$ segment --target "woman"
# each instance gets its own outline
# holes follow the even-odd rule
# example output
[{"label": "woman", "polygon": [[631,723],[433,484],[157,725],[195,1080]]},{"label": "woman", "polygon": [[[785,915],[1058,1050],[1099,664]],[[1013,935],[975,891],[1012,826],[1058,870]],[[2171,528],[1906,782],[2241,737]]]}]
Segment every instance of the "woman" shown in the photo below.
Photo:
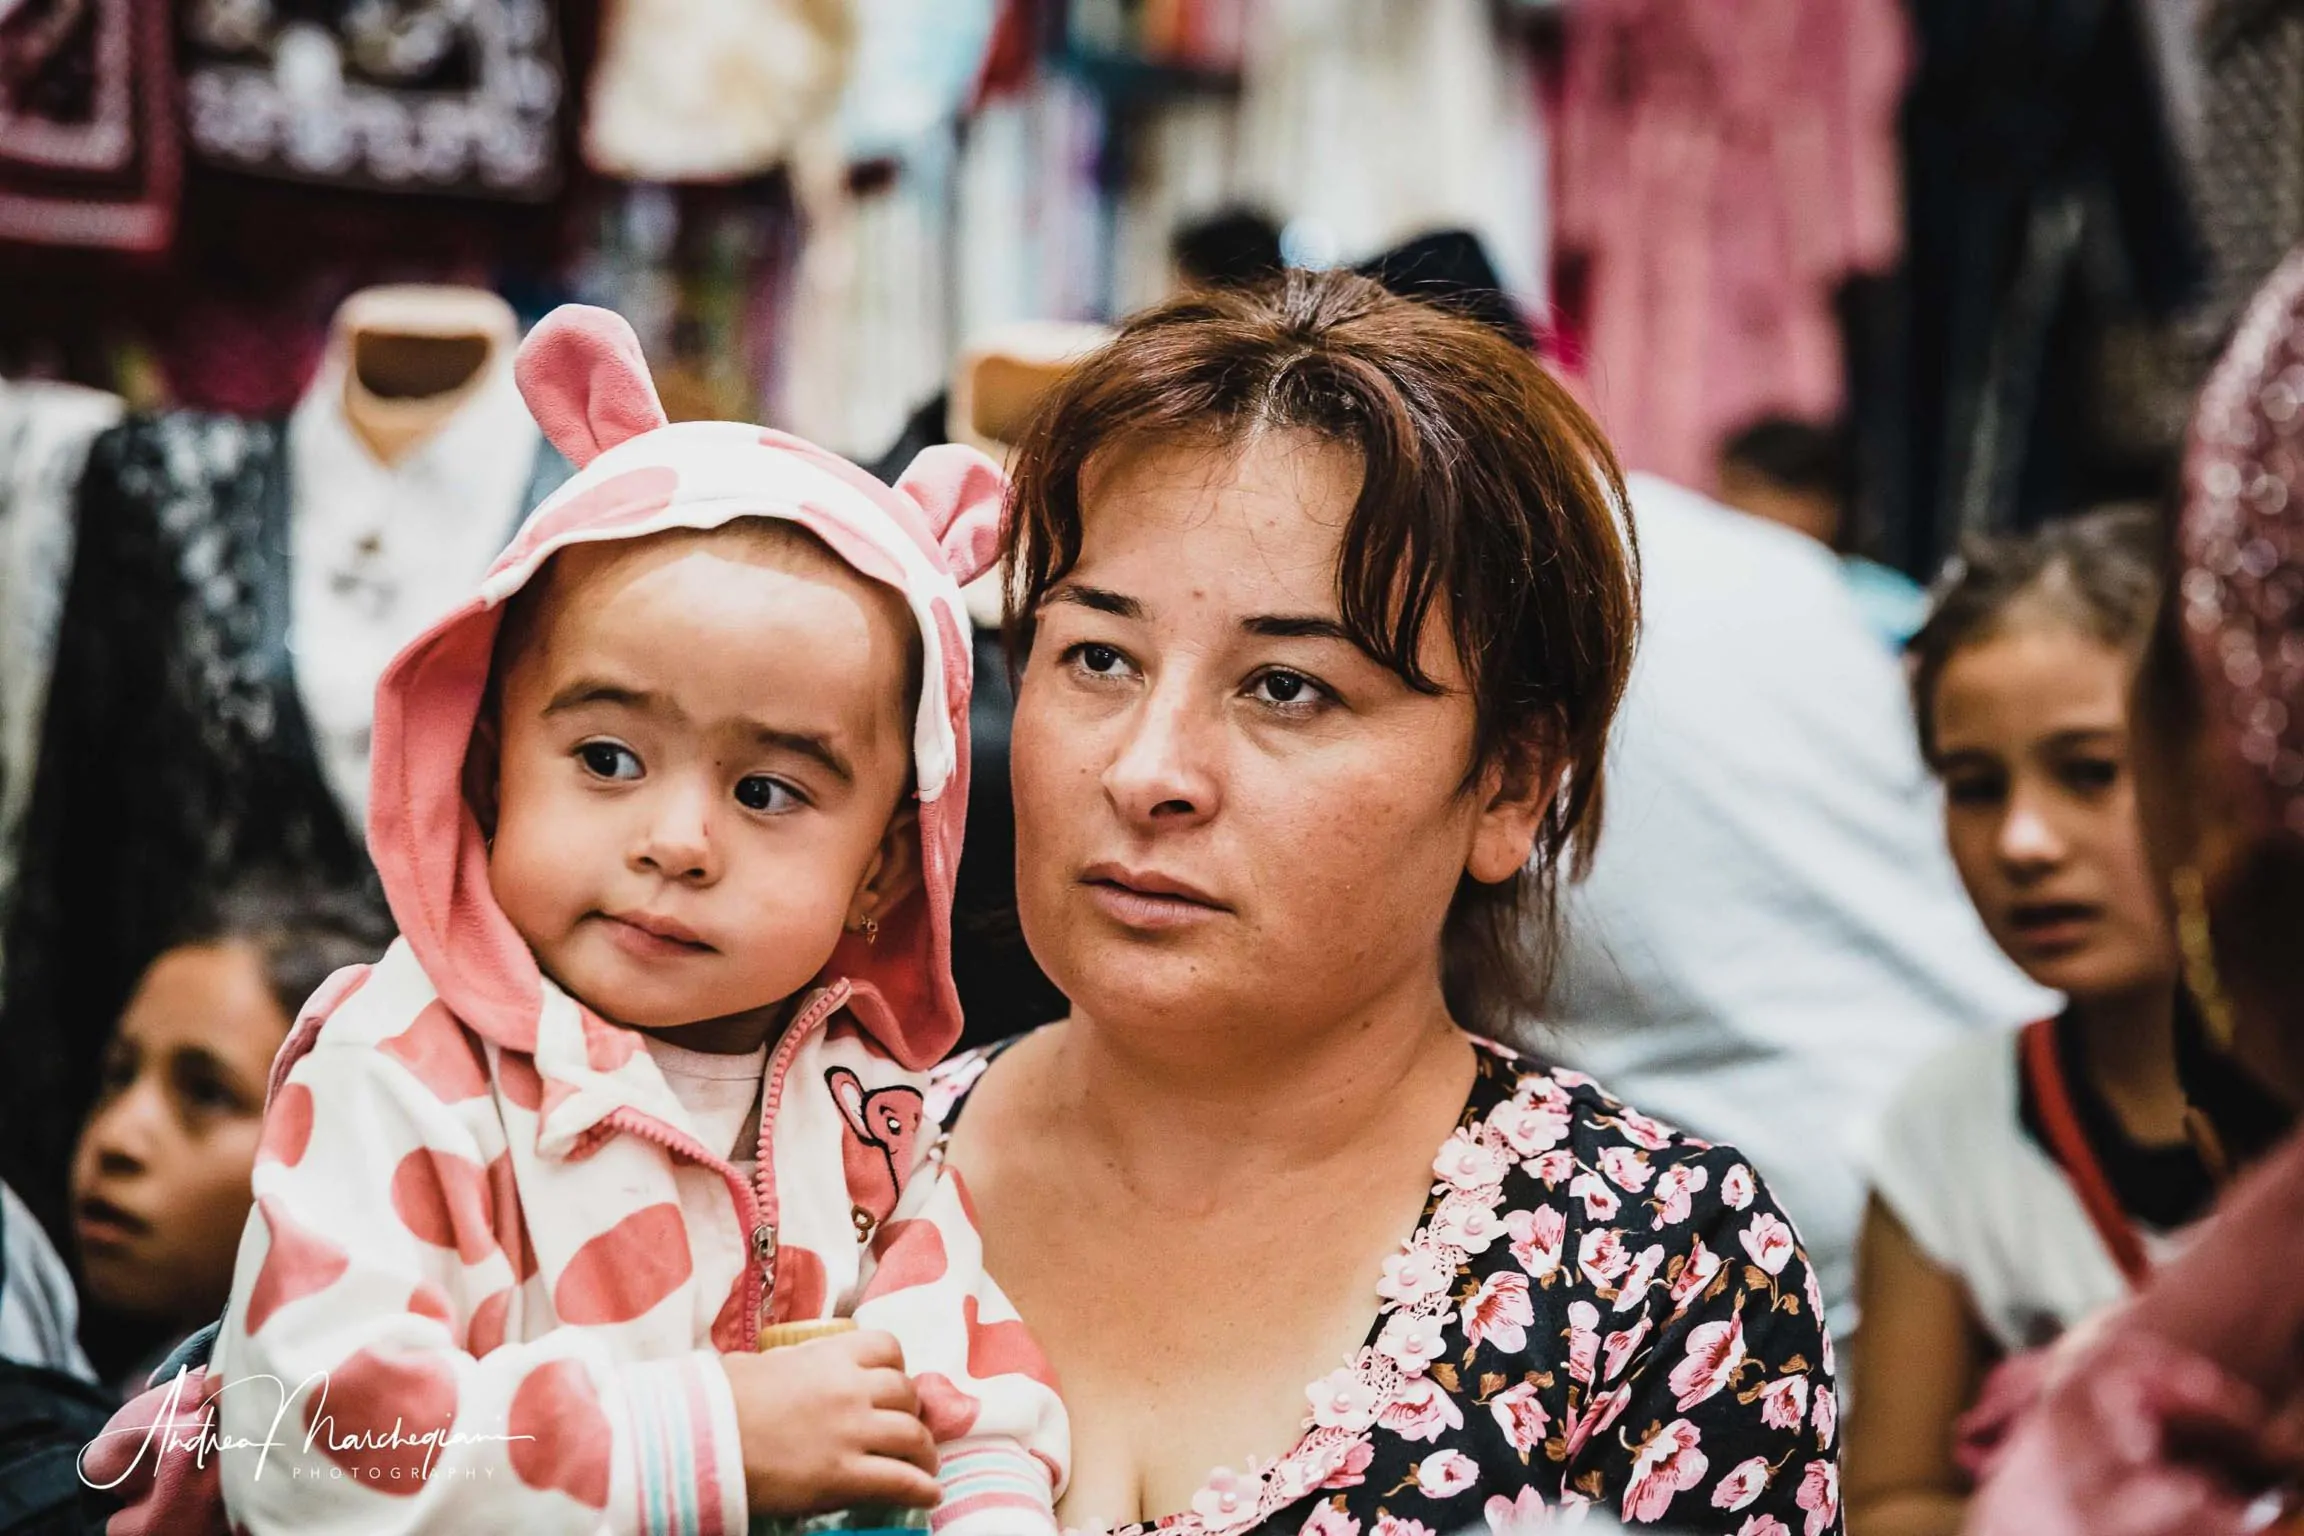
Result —
[{"label": "woman", "polygon": [[1832,1371],[1813,1280],[1789,1226],[1735,1152],[1703,1145],[1483,1039],[1533,1008],[1556,872],[1598,832],[1603,743],[1631,661],[1636,581],[1617,468],[1596,429],[1527,355],[1480,327],[1342,274],[1294,274],[1259,292],[1190,294],[1140,316],[1061,385],[1020,448],[1008,570],[1021,675],[1012,743],[1020,918],[1036,958],[1073,1004],[1069,1018],[949,1069],[943,1115],[980,1216],[988,1257],[1063,1380],[1074,1423],[1074,1473],[1059,1512],[1068,1525],[1321,1536],[1536,1529],[1553,1509],[1591,1507],[1688,1532],[1821,1536],[1839,1529]]},{"label": "woman", "polygon": [[2304,319],[2304,250],[2289,258],[2255,301],[2204,394],[2188,458],[2173,580],[2139,686],[2140,796],[2153,857],[2171,892],[2187,984],[2199,1005],[2205,1039],[2177,1056],[2195,1140],[2214,1169],[2249,1171],[2202,1234],[2065,1373],[2018,1433],[1972,1509],[1971,1536],[2229,1536],[2304,1525],[2304,1184],[2304,1139],[2291,1134],[2304,1089],[2304,761]]}]

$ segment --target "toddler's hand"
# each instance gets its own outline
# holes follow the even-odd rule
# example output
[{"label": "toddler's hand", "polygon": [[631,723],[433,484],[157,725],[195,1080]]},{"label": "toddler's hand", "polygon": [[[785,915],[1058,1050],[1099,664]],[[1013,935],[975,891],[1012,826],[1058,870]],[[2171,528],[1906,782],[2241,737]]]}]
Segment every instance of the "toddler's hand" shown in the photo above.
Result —
[{"label": "toddler's hand", "polygon": [[895,1338],[884,1332],[858,1331],[756,1354],[724,1354],[721,1358],[734,1395],[751,1511],[756,1514],[799,1515],[873,1504],[929,1508],[939,1500],[938,1457]]}]

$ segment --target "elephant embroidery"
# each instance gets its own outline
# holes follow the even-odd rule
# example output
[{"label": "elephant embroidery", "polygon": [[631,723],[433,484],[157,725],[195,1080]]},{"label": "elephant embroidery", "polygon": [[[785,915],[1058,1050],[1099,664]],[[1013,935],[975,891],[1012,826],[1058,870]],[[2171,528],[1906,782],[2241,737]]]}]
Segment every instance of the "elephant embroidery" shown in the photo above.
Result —
[{"label": "elephant embroidery", "polygon": [[914,1160],[914,1150],[924,1113],[924,1096],[918,1088],[900,1085],[868,1091],[854,1072],[846,1067],[832,1067],[825,1074],[826,1082],[848,1126],[842,1147],[844,1173],[861,1234],[866,1234],[891,1217]]}]

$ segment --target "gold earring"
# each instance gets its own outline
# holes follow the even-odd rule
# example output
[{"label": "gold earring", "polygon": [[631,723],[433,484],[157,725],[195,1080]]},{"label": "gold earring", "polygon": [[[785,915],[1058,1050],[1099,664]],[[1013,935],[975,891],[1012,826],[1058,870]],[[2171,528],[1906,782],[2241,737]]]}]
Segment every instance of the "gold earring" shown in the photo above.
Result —
[{"label": "gold earring", "polygon": [[2221,1050],[2230,1050],[2236,1031],[2231,1006],[2222,988],[2216,960],[2203,879],[2196,868],[2187,864],[2171,873],[2171,885],[2183,979],[2198,1008],[2211,1040]]},{"label": "gold earring", "polygon": [[875,917],[867,915],[860,919],[855,930],[861,934],[867,946],[875,945],[880,932],[880,925]]}]

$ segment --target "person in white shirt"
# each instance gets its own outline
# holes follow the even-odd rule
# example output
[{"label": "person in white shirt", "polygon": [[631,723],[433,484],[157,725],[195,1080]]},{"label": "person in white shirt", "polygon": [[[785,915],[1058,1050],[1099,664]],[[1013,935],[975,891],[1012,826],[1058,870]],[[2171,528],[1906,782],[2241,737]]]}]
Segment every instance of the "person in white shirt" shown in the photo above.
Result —
[{"label": "person in white shirt", "polygon": [[1994,946],[1962,892],[1946,851],[1937,791],[1919,757],[1901,669],[1868,629],[1829,549],[1650,476],[1628,483],[1643,563],[1644,635],[1608,756],[1608,820],[1586,880],[1566,890],[1565,938],[1546,1015],[1527,1031],[1531,1043],[1661,1117],[1744,1150],[1794,1217],[1816,1267],[1836,1337],[1854,1333],[1853,1254],[1865,1191],[1857,1150],[1893,1092],[1919,1063],[1965,1032],[2004,1028],[2054,1011],[2054,997],[2024,980]]}]

